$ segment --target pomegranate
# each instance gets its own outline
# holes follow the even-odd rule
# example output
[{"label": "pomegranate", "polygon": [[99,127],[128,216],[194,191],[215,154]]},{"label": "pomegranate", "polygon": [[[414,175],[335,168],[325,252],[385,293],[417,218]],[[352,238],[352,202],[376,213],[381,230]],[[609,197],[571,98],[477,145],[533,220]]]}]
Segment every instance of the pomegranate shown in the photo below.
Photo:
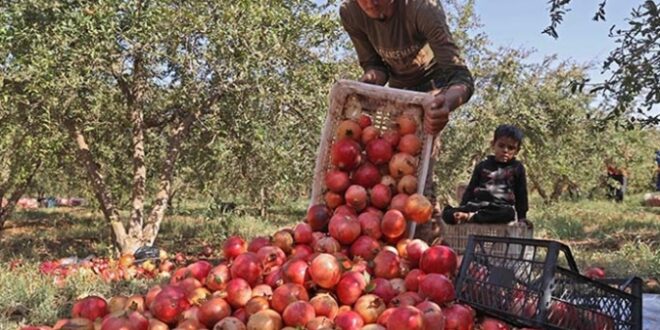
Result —
[{"label": "pomegranate", "polygon": [[459,304],[453,304],[449,306],[442,309],[445,319],[445,330],[474,330],[474,325],[473,316],[471,310],[467,307],[463,305]]},{"label": "pomegranate", "polygon": [[344,203],[344,199],[342,194],[340,194],[330,191],[329,191],[324,194],[324,200],[326,204],[330,209],[334,209],[343,204]]},{"label": "pomegranate", "polygon": [[559,327],[564,328],[577,328],[579,324],[579,317],[577,309],[572,305],[568,303],[561,301],[553,300],[548,311],[547,317],[548,321]]},{"label": "pomegranate", "polygon": [[138,312],[134,311],[130,312],[124,311],[120,311],[108,315],[104,318],[101,324],[101,330],[115,330],[119,329],[126,330],[147,330],[149,327],[149,321],[145,316]]},{"label": "pomegranate", "polygon": [[269,298],[272,296],[273,290],[272,292],[272,287],[266,284],[261,284],[254,286],[252,289],[252,297],[264,297]]},{"label": "pomegranate", "polygon": [[294,246],[290,257],[293,259],[297,259],[308,260],[309,256],[311,256],[314,252],[311,246],[306,244],[298,244]]},{"label": "pomegranate", "polygon": [[315,313],[318,316],[322,316],[326,317],[331,320],[334,320],[338,312],[339,308],[336,300],[330,295],[326,293],[319,293],[310,300],[310,304],[314,307]]},{"label": "pomegranate", "polygon": [[424,301],[416,305],[416,307],[422,314],[424,325],[424,330],[444,330],[445,324],[445,318],[440,307],[436,304],[430,301]]},{"label": "pomegranate", "polygon": [[339,194],[343,194],[350,185],[350,179],[348,173],[340,170],[331,170],[325,174],[325,184],[327,189],[331,191]]},{"label": "pomegranate", "polygon": [[401,236],[405,232],[406,228],[406,220],[402,212],[398,210],[393,209],[387,211],[384,215],[381,221],[381,230],[382,234],[389,238],[393,238]]},{"label": "pomegranate", "polygon": [[283,265],[282,270],[283,272],[282,277],[285,283],[296,283],[302,285],[304,285],[310,280],[309,267],[306,261],[299,259],[293,259],[288,261]]},{"label": "pomegranate", "polygon": [[185,268],[189,271],[190,276],[194,277],[196,279],[201,282],[205,280],[210,271],[213,267],[209,262],[204,260],[200,260],[189,265]]},{"label": "pomegranate", "polygon": [[375,276],[380,277],[387,279],[395,278],[400,276],[400,261],[398,256],[394,253],[390,251],[386,250],[381,250],[374,259],[374,272]]},{"label": "pomegranate", "polygon": [[397,147],[400,140],[400,135],[398,131],[390,129],[382,133],[382,138],[388,142],[391,146],[393,148]]},{"label": "pomegranate", "polygon": [[457,268],[457,259],[455,251],[447,246],[437,245],[431,247],[424,251],[420,260],[420,269],[428,274],[433,273],[443,274],[447,276],[453,276]]},{"label": "pomegranate", "polygon": [[417,159],[411,155],[404,153],[398,153],[391,157],[389,164],[389,172],[392,177],[396,179],[399,179],[406,175],[411,175],[415,173],[417,169]]},{"label": "pomegranate", "polygon": [[271,302],[271,306],[276,312],[282,313],[286,307],[291,303],[300,300],[308,301],[309,297],[306,289],[301,285],[293,283],[285,283],[274,290]]},{"label": "pomegranate", "polygon": [[361,136],[362,130],[360,126],[357,122],[350,120],[343,120],[339,125],[336,131],[336,135],[338,139],[350,138],[354,140],[359,141]]},{"label": "pomegranate", "polygon": [[245,306],[245,310],[247,315],[250,316],[260,311],[265,310],[270,308],[269,302],[268,298],[261,296],[255,297],[253,296],[247,303]]},{"label": "pomegranate", "polygon": [[269,237],[265,237],[261,236],[260,237],[256,237],[251,240],[248,246],[248,251],[250,252],[257,253],[260,248],[264,246],[272,244],[271,243],[271,241]]},{"label": "pomegranate", "polygon": [[353,308],[362,318],[364,322],[368,324],[376,322],[379,315],[386,309],[386,305],[382,299],[378,296],[374,294],[367,294],[360,297],[356,302]]},{"label": "pomegranate", "polygon": [[283,328],[282,320],[281,316],[275,311],[269,309],[258,312],[250,317],[247,323],[247,330],[279,330]]},{"label": "pomegranate", "polygon": [[255,253],[249,252],[245,252],[235,258],[230,268],[231,277],[234,279],[239,278],[243,278],[248,282],[250,286],[256,285],[262,276],[262,270],[261,263],[259,259]]},{"label": "pomegranate", "polygon": [[511,330],[510,326],[503,322],[499,320],[486,317],[480,324],[482,330]]},{"label": "pomegranate", "polygon": [[339,242],[333,237],[328,236],[319,239],[313,243],[312,247],[315,252],[324,253],[335,253],[341,250],[341,246]]},{"label": "pomegranate", "polygon": [[244,307],[247,303],[252,297],[252,289],[249,283],[245,280],[241,278],[234,278],[227,283],[226,292],[227,293],[226,300],[232,308],[237,308]]},{"label": "pomegranate", "polygon": [[405,208],[405,204],[409,196],[410,195],[400,193],[394,196],[391,201],[389,209],[400,210],[398,211],[404,212]]},{"label": "pomegranate", "polygon": [[377,324],[382,326],[385,327],[387,326],[387,322],[389,321],[389,318],[396,308],[397,307],[389,307],[378,317],[377,322]]},{"label": "pomegranate", "polygon": [[334,322],[330,319],[324,316],[318,316],[308,322],[306,326],[306,330],[323,330],[334,329]]},{"label": "pomegranate", "polygon": [[421,258],[422,254],[429,248],[428,244],[424,241],[420,239],[413,239],[406,247],[406,253],[410,262],[412,267],[417,267]]},{"label": "pomegranate", "polygon": [[108,306],[106,301],[102,298],[97,296],[89,296],[77,301],[73,305],[71,314],[73,318],[84,318],[93,321],[97,319],[106,316],[109,312]]},{"label": "pomegranate", "polygon": [[370,142],[376,139],[380,136],[380,130],[377,128],[373,126],[368,126],[363,129],[361,139],[362,144],[366,146]]},{"label": "pomegranate", "polygon": [[318,204],[310,207],[307,212],[306,219],[307,222],[311,227],[313,231],[327,231],[327,226],[330,219],[331,213],[330,209],[322,204]]},{"label": "pomegranate", "polygon": [[360,161],[360,157],[361,149],[358,143],[353,140],[349,138],[341,139],[334,143],[331,149],[331,160],[332,164],[342,170],[351,170],[355,168],[359,165]]},{"label": "pomegranate", "polygon": [[413,134],[407,134],[402,136],[397,147],[398,151],[409,154],[415,156],[421,151],[422,143],[421,139],[417,135]]},{"label": "pomegranate", "polygon": [[353,173],[352,182],[357,185],[361,186],[368,189],[379,183],[381,180],[381,176],[378,168],[369,162],[365,162],[365,163],[358,167],[356,171]]},{"label": "pomegranate", "polygon": [[221,298],[217,297],[209,300],[200,306],[199,311],[198,318],[199,316],[199,322],[206,326],[206,327],[211,328],[217,323],[221,320],[231,315],[231,309],[228,302]]},{"label": "pomegranate", "polygon": [[397,192],[411,195],[409,194],[414,194],[417,190],[417,188],[418,182],[416,177],[412,175],[406,175],[401,178],[397,184]]},{"label": "pomegranate", "polygon": [[380,239],[382,235],[380,227],[381,223],[380,217],[373,212],[364,212],[358,216],[358,220],[360,224],[362,234],[370,237],[376,240]]},{"label": "pomegranate", "polygon": [[350,271],[343,274],[341,278],[336,287],[336,291],[339,302],[345,305],[351,305],[357,301],[357,300],[362,294],[366,287],[366,282],[364,277],[361,273],[357,272]]},{"label": "pomegranate", "polygon": [[107,303],[108,307],[108,312],[111,314],[125,309],[128,299],[128,297],[120,295],[121,296],[115,296],[110,298]]},{"label": "pomegranate", "polygon": [[386,140],[382,138],[376,138],[369,142],[366,146],[366,152],[368,160],[375,165],[387,164],[393,156],[392,145]]},{"label": "pomegranate", "polygon": [[305,301],[297,301],[288,305],[285,309],[282,315],[284,322],[287,326],[298,327],[302,327],[304,326],[315,317],[316,317],[314,308],[309,302]]},{"label": "pomegranate", "polygon": [[405,114],[403,114],[396,118],[396,126],[400,135],[412,134],[416,132],[417,128],[417,124],[415,120],[409,115]]},{"label": "pomegranate", "polygon": [[381,249],[379,242],[375,239],[369,236],[364,235],[359,237],[355,240],[351,246],[350,250],[350,254],[354,257],[359,257],[367,261],[373,260]]},{"label": "pomegranate", "polygon": [[367,207],[367,203],[368,197],[366,189],[362,186],[353,184],[349,187],[346,192],[344,196],[347,205],[353,208],[358,211],[360,211]]},{"label": "pomegranate", "polygon": [[445,304],[456,299],[454,284],[445,276],[440,274],[432,273],[424,276],[419,282],[418,294],[424,298],[428,298],[429,300],[441,305]]},{"label": "pomegranate", "polygon": [[389,303],[389,307],[396,307],[415,306],[423,301],[423,299],[418,293],[414,292],[407,291],[400,294],[394,297]]},{"label": "pomegranate", "polygon": [[262,268],[265,272],[270,272],[274,268],[283,265],[286,260],[286,254],[278,247],[268,245],[270,246],[265,246],[260,249],[259,250],[256,255],[261,264]]},{"label": "pomegranate", "polygon": [[404,212],[407,218],[419,224],[423,224],[428,222],[432,218],[433,206],[429,200],[425,196],[421,194],[412,194],[406,201],[404,205]]},{"label": "pomegranate", "polygon": [[358,122],[359,126],[363,129],[371,125],[372,125],[372,120],[370,116],[366,114],[361,114],[359,118],[358,116]]},{"label": "pomegranate", "polygon": [[156,296],[153,302],[150,306],[150,311],[153,316],[163,322],[169,324],[174,324],[178,320],[181,313],[190,307],[190,304],[183,289],[173,286],[169,286],[162,289]]},{"label": "pomegranate", "polygon": [[339,243],[348,245],[355,241],[359,237],[361,232],[361,228],[359,220],[355,216],[343,215],[334,215],[331,219],[329,225],[329,229],[330,235],[336,239]]},{"label": "pomegranate", "polygon": [[241,237],[237,236],[230,236],[225,242],[223,246],[223,251],[225,258],[229,259],[233,259],[242,253],[247,252],[247,245],[245,241]]},{"label": "pomegranate", "polygon": [[161,286],[157,285],[156,285],[149,289],[149,290],[145,296],[145,302],[146,306],[151,306],[151,305],[155,299],[155,298],[160,291],[162,290]]},{"label": "pomegranate", "polygon": [[290,254],[294,244],[293,232],[289,229],[284,229],[276,231],[272,238],[272,244],[275,246],[280,248],[286,255]]},{"label": "pomegranate", "polygon": [[325,253],[321,253],[313,259],[309,268],[310,275],[314,283],[323,288],[330,289],[334,287],[339,281],[341,277],[341,271],[339,263],[333,255]]},{"label": "pomegranate", "polygon": [[410,306],[406,306],[404,307],[398,307],[393,311],[388,320],[387,325],[388,330],[425,330],[424,322],[422,314],[416,307]]},{"label": "pomegranate", "polygon": [[391,300],[393,298],[399,293],[394,290],[390,281],[386,279],[382,278],[376,278],[367,286],[367,291],[378,296],[382,299],[384,303],[388,304]]},{"label": "pomegranate", "polygon": [[598,279],[604,279],[606,276],[604,269],[600,267],[590,267],[584,272],[584,276],[595,280]]},{"label": "pomegranate", "polygon": [[354,208],[348,205],[342,205],[338,207],[337,208],[333,215],[341,214],[346,215],[348,215],[357,216],[358,214]]},{"label": "pomegranate", "polygon": [[392,197],[392,193],[390,188],[382,183],[378,183],[371,188],[370,195],[370,201],[373,206],[379,209],[385,209],[390,203]]},{"label": "pomegranate", "polygon": [[419,284],[421,280],[425,277],[425,273],[419,269],[412,269],[406,276],[404,282],[405,280],[405,287],[407,291],[410,291],[417,292],[419,288]]},{"label": "pomegranate", "polygon": [[347,330],[360,330],[364,325],[364,321],[359,314],[350,310],[349,310],[338,313],[335,319],[335,324],[338,329]]},{"label": "pomegranate", "polygon": [[186,297],[187,299],[191,304],[196,306],[201,304],[207,300],[211,295],[210,291],[204,287],[199,287],[187,293]]},{"label": "pomegranate", "polygon": [[246,330],[247,328],[245,324],[239,319],[235,317],[230,316],[223,319],[217,323],[215,325],[212,329],[213,330]]}]

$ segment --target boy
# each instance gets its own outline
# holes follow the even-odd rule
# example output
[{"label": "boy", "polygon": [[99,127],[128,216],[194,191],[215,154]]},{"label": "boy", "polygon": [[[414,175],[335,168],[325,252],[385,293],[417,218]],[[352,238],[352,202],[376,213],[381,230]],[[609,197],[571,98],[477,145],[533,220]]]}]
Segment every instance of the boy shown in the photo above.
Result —
[{"label": "boy", "polygon": [[514,159],[521,148],[523,134],[517,127],[510,125],[500,125],[495,131],[491,146],[493,153],[475,167],[470,181],[463,196],[459,207],[453,208],[448,206],[443,210],[442,218],[447,224],[470,223],[508,223],[516,219],[528,223],[526,219],[526,213],[528,209],[528,203],[525,168],[522,163]]}]

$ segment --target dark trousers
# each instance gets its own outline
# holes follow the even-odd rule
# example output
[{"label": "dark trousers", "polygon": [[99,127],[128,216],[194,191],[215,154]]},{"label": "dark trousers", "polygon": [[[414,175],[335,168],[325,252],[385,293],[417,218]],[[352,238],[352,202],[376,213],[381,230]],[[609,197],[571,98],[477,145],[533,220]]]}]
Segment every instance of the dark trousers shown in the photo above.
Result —
[{"label": "dark trousers", "polygon": [[487,206],[483,207],[472,204],[468,204],[457,207],[452,207],[448,206],[443,210],[442,217],[445,223],[450,224],[456,224],[454,217],[455,212],[474,213],[474,214],[470,221],[471,223],[494,224],[508,223],[515,220],[515,211],[513,207],[506,205],[500,206],[491,204]]},{"label": "dark trousers", "polygon": [[618,202],[622,202],[624,198],[624,195],[627,189],[627,177],[623,175],[609,175],[609,177],[618,183],[617,185],[609,184],[609,192],[610,196]]}]

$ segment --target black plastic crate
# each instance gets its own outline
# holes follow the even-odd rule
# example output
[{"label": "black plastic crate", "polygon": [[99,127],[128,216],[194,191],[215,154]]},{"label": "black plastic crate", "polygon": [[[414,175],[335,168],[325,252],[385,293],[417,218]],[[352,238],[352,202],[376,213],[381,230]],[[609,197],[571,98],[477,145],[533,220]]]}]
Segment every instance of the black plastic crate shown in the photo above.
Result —
[{"label": "black plastic crate", "polygon": [[635,278],[626,281],[613,279],[601,281],[595,281],[580,275],[570,250],[567,246],[555,241],[470,235],[456,283],[457,300],[472,306],[482,312],[504,320],[515,325],[547,329],[614,330],[642,330],[641,279]]}]

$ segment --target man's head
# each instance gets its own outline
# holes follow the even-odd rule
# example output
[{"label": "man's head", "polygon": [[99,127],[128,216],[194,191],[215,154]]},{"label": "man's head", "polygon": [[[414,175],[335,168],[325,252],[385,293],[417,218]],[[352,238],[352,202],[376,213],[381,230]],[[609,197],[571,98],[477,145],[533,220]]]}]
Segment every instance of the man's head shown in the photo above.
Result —
[{"label": "man's head", "polygon": [[504,124],[497,127],[495,131],[491,146],[493,149],[495,159],[500,162],[507,162],[515,158],[521,147],[523,138],[523,134],[520,129],[512,125],[508,125]]},{"label": "man's head", "polygon": [[393,5],[396,0],[357,0],[359,6],[365,13],[369,17],[373,19],[384,20],[392,15],[394,6]]}]

